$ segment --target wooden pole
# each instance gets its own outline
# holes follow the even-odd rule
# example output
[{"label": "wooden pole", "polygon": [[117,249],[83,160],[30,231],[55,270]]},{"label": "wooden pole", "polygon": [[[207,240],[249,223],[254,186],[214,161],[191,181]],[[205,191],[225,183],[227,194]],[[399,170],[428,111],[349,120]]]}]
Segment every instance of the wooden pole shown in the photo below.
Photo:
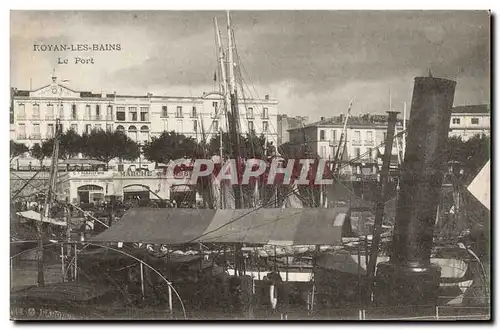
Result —
[{"label": "wooden pole", "polygon": [[145,298],[144,278],[144,272],[143,265],[142,263],[138,263],[140,264],[140,269],[141,287],[141,295],[143,301]]},{"label": "wooden pole", "polygon": [[370,297],[373,291],[373,286],[375,278],[375,272],[381,232],[385,203],[390,191],[389,178],[390,164],[397,116],[398,112],[388,111],[388,124],[383,163],[380,178],[380,191],[375,213],[375,217],[369,263],[367,271],[368,283],[368,292]]},{"label": "wooden pole", "polygon": [[61,272],[62,270],[61,276],[62,282],[66,282],[65,269],[65,264],[64,257],[65,259],[64,252],[64,242],[61,242],[60,252],[61,254]]}]

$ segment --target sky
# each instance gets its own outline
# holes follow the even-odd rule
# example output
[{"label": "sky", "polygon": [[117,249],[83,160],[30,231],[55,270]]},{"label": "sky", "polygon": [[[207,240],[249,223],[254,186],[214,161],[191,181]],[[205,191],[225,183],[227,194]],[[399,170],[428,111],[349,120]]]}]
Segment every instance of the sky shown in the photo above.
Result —
[{"label": "sky", "polygon": [[[388,110],[390,101],[394,110],[402,111],[405,101],[410,109],[414,77],[427,76],[430,68],[433,76],[457,80],[454,105],[490,103],[490,16],[484,11],[232,11],[231,17],[241,69],[252,96],[263,98],[266,94],[279,101],[279,112],[294,116],[308,116],[313,120],[345,113],[351,100],[353,100],[352,114],[381,114]],[[72,89],[123,94],[147,94],[177,96],[198,96],[214,90],[213,74],[217,67],[217,53],[213,19],[217,16],[224,43],[227,47],[226,13],[222,11],[11,11],[11,86],[20,89],[38,88],[50,83],[53,69],[60,80],[68,80],[65,84]],[[34,51],[34,45],[65,44],[107,44],[121,44],[121,51],[77,52]],[[74,57],[93,58],[95,64],[74,64]],[[69,64],[58,64],[58,58],[68,59]]]}]

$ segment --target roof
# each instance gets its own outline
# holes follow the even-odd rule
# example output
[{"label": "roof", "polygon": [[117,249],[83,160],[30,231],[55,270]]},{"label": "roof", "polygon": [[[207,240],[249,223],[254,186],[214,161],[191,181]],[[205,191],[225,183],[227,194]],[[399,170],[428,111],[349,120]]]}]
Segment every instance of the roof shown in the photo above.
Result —
[{"label": "roof", "polygon": [[[365,114],[367,115],[353,116],[349,117],[347,124],[348,127],[387,127],[387,115],[373,115]],[[345,116],[341,115],[324,119],[305,125],[304,128],[311,127],[325,126],[334,127],[343,127],[345,119]],[[398,124],[402,124],[402,120],[398,120]],[[292,130],[297,128],[293,128]]]},{"label": "roof", "polygon": [[91,240],[98,242],[136,242],[172,245],[196,242],[264,244],[279,245],[336,244],[341,242],[343,225],[347,212],[347,208],[324,209],[314,208],[294,209],[290,208],[230,209],[219,210],[203,209],[143,209],[139,208],[130,210],[113,226]]},{"label": "roof", "polygon": [[484,114],[488,114],[491,112],[490,105],[488,104],[481,104],[479,105],[472,105],[456,106],[452,108],[452,114],[463,113]]}]

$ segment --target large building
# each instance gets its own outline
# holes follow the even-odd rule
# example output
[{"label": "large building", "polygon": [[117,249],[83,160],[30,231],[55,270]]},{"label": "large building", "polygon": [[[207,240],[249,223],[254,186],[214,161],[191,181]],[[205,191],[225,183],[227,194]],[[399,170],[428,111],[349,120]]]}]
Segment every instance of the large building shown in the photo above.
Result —
[{"label": "large building", "polygon": [[[387,116],[381,115],[366,115],[357,117],[349,117],[346,128],[346,147],[342,159],[347,162],[342,169],[342,173],[355,175],[359,174],[372,175],[377,173],[380,162],[379,156],[384,152],[383,144],[385,140],[387,128]],[[336,156],[345,121],[345,116],[340,116],[327,119],[323,118],[320,121],[289,130],[290,134],[290,146],[296,152],[305,144],[313,151],[323,159],[334,160]],[[393,154],[396,158],[402,156],[402,139],[399,138],[393,146]],[[396,127],[396,133],[403,131],[403,124],[402,120],[398,120]]]},{"label": "large building", "polygon": [[460,136],[463,140],[467,140],[475,135],[490,135],[490,116],[491,112],[490,105],[486,104],[478,105],[457,106],[453,107],[450,128],[450,136]]},{"label": "large building", "polygon": [[[13,90],[11,109],[11,139],[29,146],[50,138],[54,135],[56,119],[60,119],[63,130],[72,129],[79,133],[89,132],[93,129],[120,130],[125,132],[133,139],[140,143],[150,140],[152,136],[158,136],[165,131],[174,131],[201,140],[204,133],[207,139],[220,130],[226,130],[227,123],[223,108],[223,98],[217,93],[206,93],[200,97],[184,97],[156,96],[149,93],[145,95],[122,95],[115,93],[95,93],[84,91],[77,91],[57,82],[54,76],[50,84],[34,90]],[[278,114],[278,102],[266,96],[263,100],[247,99],[239,102],[241,132],[246,133],[252,130],[258,134],[264,133],[268,140],[277,144]]]}]

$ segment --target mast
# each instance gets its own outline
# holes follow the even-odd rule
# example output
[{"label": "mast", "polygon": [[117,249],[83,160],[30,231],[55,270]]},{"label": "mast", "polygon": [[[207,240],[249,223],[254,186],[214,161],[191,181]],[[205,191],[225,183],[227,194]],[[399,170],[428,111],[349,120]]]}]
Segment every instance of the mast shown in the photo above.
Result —
[{"label": "mast", "polygon": [[224,96],[225,106],[226,112],[230,107],[231,101],[227,79],[226,72],[225,61],[224,63],[225,58],[224,53],[220,32],[217,21],[217,18],[214,18],[214,23],[216,32],[218,52],[218,56],[219,64],[221,75],[221,84],[222,92]]},{"label": "mast", "polygon": [[351,100],[344,123],[343,129],[341,133],[337,150],[334,162],[334,173],[335,175],[338,169],[340,172],[340,162],[342,158],[343,154],[343,149],[342,151],[342,155],[341,152],[342,144],[346,138],[346,135],[347,125],[351,110],[354,100]]},{"label": "mast", "polygon": [[404,161],[406,146],[406,108],[406,102],[404,102],[403,119],[403,133],[401,139],[402,137],[402,149],[403,159]]},{"label": "mast", "polygon": [[[240,173],[239,164],[240,160],[239,121],[239,114],[234,70],[233,47],[233,36],[230,21],[229,10],[227,14],[228,52],[229,80],[230,110],[228,113],[229,132],[231,137],[233,150],[233,156],[236,162],[236,173],[238,178],[240,178]],[[240,183],[234,188],[235,200],[235,208],[242,208],[243,204],[243,193],[241,184]]]},{"label": "mast", "polygon": [[43,261],[44,263],[43,242],[43,223],[44,219],[48,219],[50,214],[49,211],[53,198],[53,191],[55,187],[56,180],[57,174],[57,166],[59,146],[60,126],[60,119],[56,119],[56,126],[52,157],[48,191],[46,195],[43,211],[40,216],[41,217],[40,222],[37,226],[38,238],[38,250],[39,248],[38,257],[38,286],[44,286],[45,283],[44,278],[44,268]]}]

